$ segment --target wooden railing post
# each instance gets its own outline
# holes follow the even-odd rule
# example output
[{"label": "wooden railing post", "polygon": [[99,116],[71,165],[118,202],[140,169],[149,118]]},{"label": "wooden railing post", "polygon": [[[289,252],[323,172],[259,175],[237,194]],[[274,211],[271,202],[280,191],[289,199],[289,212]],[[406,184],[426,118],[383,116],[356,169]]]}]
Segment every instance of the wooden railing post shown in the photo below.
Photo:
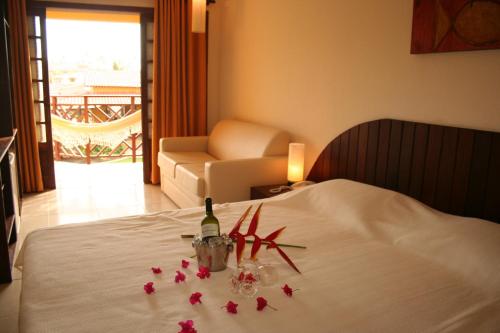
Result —
[{"label": "wooden railing post", "polygon": [[135,163],[136,161],[136,151],[137,147],[136,144],[137,134],[133,133],[135,134],[131,134],[131,138],[132,152],[132,162]]},{"label": "wooden railing post", "polygon": [[61,143],[57,141],[54,141],[54,157],[56,161],[60,161],[61,159]]},{"label": "wooden railing post", "polygon": [[91,146],[90,139],[86,145],[86,162],[87,164],[91,164]]},{"label": "wooden railing post", "polygon": [[89,122],[89,116],[88,111],[89,113],[88,106],[88,96],[84,96],[84,122],[87,123]]},{"label": "wooden railing post", "polygon": [[53,114],[57,114],[57,96],[53,96],[51,97],[52,99],[52,104],[51,102],[52,108],[51,113]]}]

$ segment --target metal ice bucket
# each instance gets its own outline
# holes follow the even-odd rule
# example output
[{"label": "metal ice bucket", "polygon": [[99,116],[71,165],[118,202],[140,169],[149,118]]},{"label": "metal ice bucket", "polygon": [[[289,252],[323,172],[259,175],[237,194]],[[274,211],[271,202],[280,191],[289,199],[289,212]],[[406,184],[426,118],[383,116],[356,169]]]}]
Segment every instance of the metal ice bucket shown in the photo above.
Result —
[{"label": "metal ice bucket", "polygon": [[202,240],[201,235],[196,235],[193,240],[192,245],[196,252],[197,260],[199,265],[206,267],[212,272],[221,271],[226,269],[229,255],[233,250],[233,244],[231,238],[224,234],[218,237],[211,237],[206,241]]}]

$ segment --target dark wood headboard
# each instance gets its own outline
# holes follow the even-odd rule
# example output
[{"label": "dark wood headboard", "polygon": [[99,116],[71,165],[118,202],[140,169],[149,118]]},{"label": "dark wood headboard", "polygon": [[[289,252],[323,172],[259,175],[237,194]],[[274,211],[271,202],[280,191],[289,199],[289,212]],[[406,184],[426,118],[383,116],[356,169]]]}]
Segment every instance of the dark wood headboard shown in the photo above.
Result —
[{"label": "dark wood headboard", "polygon": [[500,223],[500,133],[387,119],[364,123],[349,129],[329,143],[317,159],[307,178],[317,182],[339,178],[344,178],[393,190],[410,196],[438,210],[456,215],[481,218]]}]

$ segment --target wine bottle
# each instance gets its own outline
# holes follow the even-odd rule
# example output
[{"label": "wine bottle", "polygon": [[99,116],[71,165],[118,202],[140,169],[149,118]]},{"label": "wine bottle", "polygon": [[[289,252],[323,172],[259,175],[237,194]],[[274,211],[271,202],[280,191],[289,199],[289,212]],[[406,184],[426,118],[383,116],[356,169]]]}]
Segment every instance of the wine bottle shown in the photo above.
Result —
[{"label": "wine bottle", "polygon": [[201,223],[202,233],[202,240],[206,240],[212,237],[220,236],[220,228],[218,219],[214,215],[212,209],[212,200],[209,196],[205,200],[206,211],[206,215]]}]

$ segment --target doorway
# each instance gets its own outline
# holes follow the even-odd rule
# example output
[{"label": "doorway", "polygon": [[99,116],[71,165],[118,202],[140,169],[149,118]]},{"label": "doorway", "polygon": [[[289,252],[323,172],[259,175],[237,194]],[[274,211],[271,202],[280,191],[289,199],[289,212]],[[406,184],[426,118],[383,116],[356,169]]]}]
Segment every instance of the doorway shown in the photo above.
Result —
[{"label": "doorway", "polygon": [[[93,6],[88,9],[32,7],[29,11],[28,20],[35,114],[42,170],[45,188],[49,189],[61,186],[60,182],[68,180],[68,165],[85,164],[89,166],[106,163],[114,164],[104,168],[96,168],[96,170],[110,170],[122,168],[124,164],[133,163],[137,172],[127,173],[140,175],[144,183],[149,183],[150,165],[150,144],[149,131],[151,119],[152,61],[152,13],[132,11],[124,9],[110,11],[97,10],[102,6]],[[56,170],[60,170],[61,177],[56,177]]]},{"label": "doorway", "polygon": [[[56,177],[56,187],[66,187],[78,180],[82,168],[79,164],[87,164],[83,169],[92,169],[91,174],[99,174],[99,183],[108,183],[119,175],[124,168],[129,177],[122,177],[121,182],[134,182],[133,178],[142,175],[142,153],[140,55],[140,14],[50,9],[46,12],[47,43],[49,70],[49,83],[53,142]],[[93,164],[104,164],[97,169]]]}]

